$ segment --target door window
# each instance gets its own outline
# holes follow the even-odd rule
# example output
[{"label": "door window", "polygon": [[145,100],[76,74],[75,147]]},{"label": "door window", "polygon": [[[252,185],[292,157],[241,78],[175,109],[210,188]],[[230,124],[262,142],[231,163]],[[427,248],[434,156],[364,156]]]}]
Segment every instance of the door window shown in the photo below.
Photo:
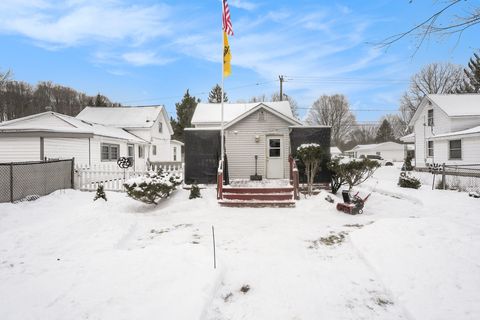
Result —
[{"label": "door window", "polygon": [[280,139],[274,138],[270,139],[269,140],[269,157],[272,158],[280,157],[281,155],[281,144]]}]

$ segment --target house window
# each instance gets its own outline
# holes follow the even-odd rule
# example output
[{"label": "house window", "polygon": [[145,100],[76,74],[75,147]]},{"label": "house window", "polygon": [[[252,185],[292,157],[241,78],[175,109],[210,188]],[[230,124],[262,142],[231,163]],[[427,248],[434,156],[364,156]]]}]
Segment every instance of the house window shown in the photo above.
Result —
[{"label": "house window", "polygon": [[429,109],[427,113],[428,113],[427,124],[429,126],[433,126],[434,124],[433,113],[433,109]]},{"label": "house window", "polygon": [[272,158],[276,158],[281,156],[281,143],[280,139],[272,138],[270,138],[269,141],[269,157]]},{"label": "house window", "polygon": [[162,122],[159,122],[159,133],[162,133],[163,129],[163,125]]},{"label": "house window", "polygon": [[381,152],[376,152],[376,155],[381,156]]},{"label": "house window", "polygon": [[138,157],[140,158],[144,158],[144,146],[138,146]]},{"label": "house window", "polygon": [[434,142],[432,141],[428,141],[428,153],[427,151],[428,157],[433,157],[434,155]]},{"label": "house window", "polygon": [[118,160],[119,156],[119,145],[115,144],[110,144],[102,143],[101,146],[101,161],[114,161]]},{"label": "house window", "polygon": [[461,140],[452,140],[450,141],[449,142],[449,159],[461,159],[462,151],[462,149]]},{"label": "house window", "polygon": [[155,145],[153,145],[152,150],[152,154],[155,155],[157,154],[157,146]]},{"label": "house window", "polygon": [[177,161],[177,147],[173,147],[173,161]]}]

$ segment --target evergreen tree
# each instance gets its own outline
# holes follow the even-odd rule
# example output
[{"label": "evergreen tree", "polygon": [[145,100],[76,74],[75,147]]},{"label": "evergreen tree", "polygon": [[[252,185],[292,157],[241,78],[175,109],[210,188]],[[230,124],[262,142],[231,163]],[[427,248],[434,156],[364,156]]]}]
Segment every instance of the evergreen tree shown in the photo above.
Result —
[{"label": "evergreen tree", "polygon": [[201,196],[200,189],[197,184],[192,184],[190,192],[189,199],[193,199],[202,197]]},{"label": "evergreen tree", "polygon": [[96,194],[94,198],[94,202],[95,201],[100,198],[105,199],[103,200],[107,201],[107,199],[106,195],[104,191],[104,186],[102,185],[98,185],[96,192]]},{"label": "evergreen tree", "polygon": [[95,99],[95,106],[98,107],[107,107],[109,102],[107,98],[104,96],[98,93]]},{"label": "evergreen tree", "polygon": [[395,139],[392,127],[388,120],[384,119],[377,132],[376,139],[374,140],[378,143],[390,141],[394,141]]},{"label": "evergreen tree", "polygon": [[480,55],[474,52],[474,57],[471,58],[468,64],[468,69],[464,69],[465,76],[466,78],[460,87],[457,91],[457,93],[480,93]]},{"label": "evergreen tree", "polygon": [[[209,94],[208,101],[210,103],[221,103],[221,93],[222,89],[221,88],[217,83],[212,89]],[[226,92],[223,92],[224,102],[228,102],[228,98]]]},{"label": "evergreen tree", "polygon": [[171,119],[171,124],[174,131],[174,139],[184,142],[184,129],[190,127],[191,127],[191,121],[196,107],[200,100],[195,97],[190,95],[188,88],[183,97],[181,102],[175,104],[176,108],[177,120]]}]

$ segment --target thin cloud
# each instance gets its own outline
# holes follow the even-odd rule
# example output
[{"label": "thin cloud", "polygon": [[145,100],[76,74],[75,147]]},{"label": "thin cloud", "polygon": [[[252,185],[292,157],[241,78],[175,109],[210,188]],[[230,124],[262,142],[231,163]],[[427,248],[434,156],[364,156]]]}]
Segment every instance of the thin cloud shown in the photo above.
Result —
[{"label": "thin cloud", "polygon": [[250,1],[238,0],[232,0],[228,1],[229,6],[250,11],[255,10],[258,6],[259,5],[255,3]]},{"label": "thin cloud", "polygon": [[130,52],[122,54],[122,57],[124,61],[135,66],[159,65],[165,65],[174,61],[176,59],[170,58],[164,58],[159,56],[153,52]]}]

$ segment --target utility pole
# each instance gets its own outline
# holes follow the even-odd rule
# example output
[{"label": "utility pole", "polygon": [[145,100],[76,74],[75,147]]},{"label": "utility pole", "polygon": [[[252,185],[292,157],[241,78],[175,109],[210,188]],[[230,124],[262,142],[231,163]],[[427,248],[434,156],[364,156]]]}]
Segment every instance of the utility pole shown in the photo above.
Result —
[{"label": "utility pole", "polygon": [[280,101],[283,101],[283,88],[284,76],[282,75],[279,76],[280,86]]}]

